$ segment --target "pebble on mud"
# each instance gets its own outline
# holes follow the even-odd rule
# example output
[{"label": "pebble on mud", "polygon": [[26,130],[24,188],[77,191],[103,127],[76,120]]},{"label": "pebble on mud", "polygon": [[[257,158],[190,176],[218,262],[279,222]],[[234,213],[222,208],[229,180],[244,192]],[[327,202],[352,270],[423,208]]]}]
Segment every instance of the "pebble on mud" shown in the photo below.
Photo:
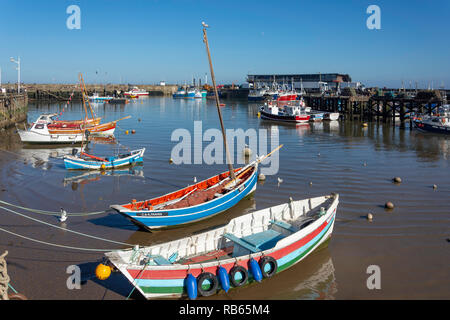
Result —
[{"label": "pebble on mud", "polygon": [[130,133],[135,134],[136,131],[134,129],[130,131],[132,132]]},{"label": "pebble on mud", "polygon": [[385,203],[385,208],[389,209],[393,209],[394,208],[394,204],[391,202],[389,201]]},{"label": "pebble on mud", "polygon": [[435,183],[433,186],[433,189],[437,189],[437,185]]},{"label": "pebble on mud", "polygon": [[395,177],[392,179],[394,183],[401,183],[402,181],[403,180],[399,177]]},{"label": "pebble on mud", "polygon": [[244,155],[248,157],[249,156],[253,153],[252,152],[250,148],[246,146],[243,151]]},{"label": "pebble on mud", "polygon": [[266,180],[266,176],[265,175],[261,173],[260,175],[259,173],[258,180],[262,181]]},{"label": "pebble on mud", "polygon": [[171,157],[169,160],[169,163],[173,163],[173,159]]},{"label": "pebble on mud", "polygon": [[368,213],[367,215],[367,219],[370,221],[374,220],[373,219],[373,217],[372,213]]}]

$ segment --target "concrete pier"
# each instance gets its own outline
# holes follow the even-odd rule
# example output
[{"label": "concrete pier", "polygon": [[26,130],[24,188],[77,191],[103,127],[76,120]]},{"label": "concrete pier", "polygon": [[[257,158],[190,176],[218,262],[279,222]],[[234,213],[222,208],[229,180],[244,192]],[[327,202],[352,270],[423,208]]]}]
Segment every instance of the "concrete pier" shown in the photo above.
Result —
[{"label": "concrete pier", "polygon": [[16,123],[28,120],[27,119],[28,103],[28,98],[26,94],[14,94],[0,94],[0,129],[7,128],[14,125]]}]

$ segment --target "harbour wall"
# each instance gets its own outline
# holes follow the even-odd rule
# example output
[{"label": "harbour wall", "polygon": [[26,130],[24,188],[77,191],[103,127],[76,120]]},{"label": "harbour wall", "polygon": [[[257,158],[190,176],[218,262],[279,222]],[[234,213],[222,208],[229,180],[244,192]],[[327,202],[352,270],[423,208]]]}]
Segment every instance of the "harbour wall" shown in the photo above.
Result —
[{"label": "harbour wall", "polygon": [[28,105],[28,99],[27,95],[23,93],[21,94],[7,93],[9,94],[0,94],[0,129],[8,128],[19,122],[26,121],[27,117]]},{"label": "harbour wall", "polygon": [[[20,87],[26,91],[29,101],[67,101],[73,92],[72,100],[81,101],[81,90],[79,84],[24,84]],[[134,85],[122,84],[86,84],[86,88],[88,95],[92,95],[94,92],[104,96],[113,95],[120,92],[122,94],[127,91],[132,89]],[[169,96],[176,92],[178,87],[177,85],[135,85],[139,88],[148,91],[150,96]],[[8,84],[4,86],[8,92],[13,92],[16,88],[16,84]]]}]

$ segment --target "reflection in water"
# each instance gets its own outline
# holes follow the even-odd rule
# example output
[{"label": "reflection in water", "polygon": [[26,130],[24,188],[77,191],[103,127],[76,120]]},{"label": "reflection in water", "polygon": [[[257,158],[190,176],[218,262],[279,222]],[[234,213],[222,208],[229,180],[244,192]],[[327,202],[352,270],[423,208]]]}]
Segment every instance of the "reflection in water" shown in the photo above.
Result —
[{"label": "reflection in water", "polygon": [[142,166],[137,165],[137,166],[125,169],[117,170],[94,170],[86,171],[72,170],[68,170],[65,175],[63,182],[64,188],[70,184],[71,184],[74,191],[77,189],[78,184],[85,185],[90,182],[99,181],[103,177],[108,176],[112,176],[116,177],[121,176],[129,176],[140,177],[144,178],[144,174]]}]

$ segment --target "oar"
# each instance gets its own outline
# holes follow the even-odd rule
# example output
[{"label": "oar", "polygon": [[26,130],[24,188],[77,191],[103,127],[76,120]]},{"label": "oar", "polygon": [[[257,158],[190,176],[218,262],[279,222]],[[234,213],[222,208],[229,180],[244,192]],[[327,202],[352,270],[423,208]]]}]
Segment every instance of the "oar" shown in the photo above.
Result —
[{"label": "oar", "polygon": [[280,145],[276,148],[270,152],[270,153],[259,159],[257,160],[260,164],[263,161],[273,153],[278,150],[282,147],[283,147],[283,144]]},{"label": "oar", "polygon": [[116,120],[110,122],[116,122],[126,119],[130,118],[132,116],[127,116],[122,118],[121,118],[117,120]]}]

